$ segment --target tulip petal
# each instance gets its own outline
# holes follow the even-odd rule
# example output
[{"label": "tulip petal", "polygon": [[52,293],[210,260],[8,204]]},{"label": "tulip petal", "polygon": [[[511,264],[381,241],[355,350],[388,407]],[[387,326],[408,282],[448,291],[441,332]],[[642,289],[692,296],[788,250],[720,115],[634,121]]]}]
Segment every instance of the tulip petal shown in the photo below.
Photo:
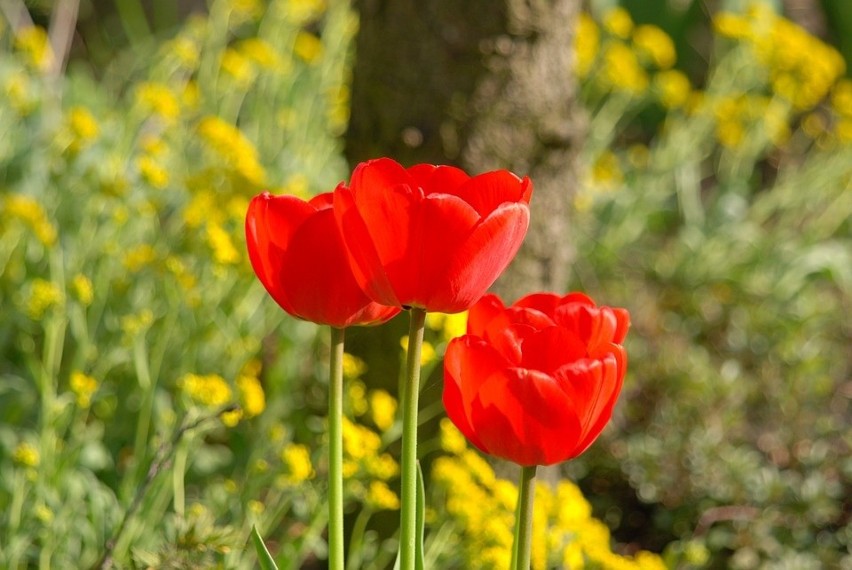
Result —
[{"label": "tulip petal", "polygon": [[[571,403],[562,389],[552,377],[539,371],[516,368],[511,368],[498,375],[493,375],[479,387],[478,398],[473,407],[473,425],[477,427],[479,436],[490,452],[512,460],[522,465],[549,464],[563,460],[565,455],[573,448],[580,433],[580,425],[575,415],[570,413]],[[491,422],[500,423],[496,415],[504,416],[511,426],[515,438],[509,438],[504,429],[494,431],[479,429],[478,417],[486,424],[486,418]]]},{"label": "tulip petal", "polygon": [[[486,329],[491,321],[504,313],[506,309],[502,301],[497,295],[491,294],[486,294],[475,304],[470,309],[468,313],[467,328],[468,334],[484,337]],[[503,320],[508,321],[508,319]]]},{"label": "tulip petal", "polygon": [[356,281],[364,292],[373,300],[387,306],[401,306],[388,277],[366,224],[360,215],[357,208],[351,190],[340,184],[334,193],[334,211],[338,226],[349,254],[350,267]]},{"label": "tulip petal", "polygon": [[581,339],[570,330],[563,327],[551,326],[540,330],[536,330],[524,337],[521,347],[522,354],[521,365],[526,368],[537,370],[549,374],[553,372],[565,364],[586,357],[586,348]]},{"label": "tulip petal", "polygon": [[248,207],[245,226],[247,247],[251,264],[260,281],[278,304],[288,312],[292,312],[292,306],[288,300],[276,268],[280,267],[282,254],[288,247],[293,234],[315,211],[313,207],[305,202],[292,196],[273,196],[266,192],[253,198]]},{"label": "tulip petal", "polygon": [[464,435],[479,448],[484,450],[483,445],[471,422],[472,414],[471,406],[482,383],[488,380],[490,376],[499,372],[505,364],[501,356],[480,338],[470,335],[454,338],[448,345],[444,359],[444,379],[443,402],[449,417]]},{"label": "tulip petal", "polygon": [[457,189],[471,178],[461,169],[451,166],[442,165],[438,166],[427,164],[418,164],[407,169],[408,174],[423,191],[426,196],[433,194],[446,194],[457,195]]},{"label": "tulip petal", "polygon": [[459,188],[456,193],[463,199],[477,210],[481,216],[486,217],[504,203],[529,203],[532,183],[529,178],[521,179],[514,174],[505,170],[499,170],[481,174],[471,178]]},{"label": "tulip petal", "polygon": [[387,158],[380,158],[360,163],[353,172],[351,179],[350,188],[357,202],[363,199],[373,199],[361,195],[366,194],[373,196],[387,189],[402,185],[412,185],[413,181],[404,168],[394,160]]},{"label": "tulip petal", "polygon": [[503,204],[476,226],[464,244],[453,252],[446,271],[447,286],[436,290],[430,302],[430,310],[451,313],[459,312],[468,308],[480,298],[494,282],[515,256],[526,233],[529,223],[529,208],[523,204]]}]

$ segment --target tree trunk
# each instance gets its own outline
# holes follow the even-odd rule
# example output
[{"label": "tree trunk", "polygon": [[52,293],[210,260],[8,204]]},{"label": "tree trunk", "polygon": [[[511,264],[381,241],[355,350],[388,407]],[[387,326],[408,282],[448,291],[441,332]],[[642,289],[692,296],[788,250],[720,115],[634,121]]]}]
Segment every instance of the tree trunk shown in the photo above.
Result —
[{"label": "tree trunk", "polygon": [[472,174],[504,167],[533,179],[532,223],[521,252],[496,286],[509,303],[522,294],[542,290],[565,291],[572,248],[567,232],[571,198],[579,172],[578,151],[585,132],[585,119],[574,97],[574,78],[572,70],[574,23],[581,4],[573,0],[468,0],[358,0],[361,23],[353,81],[352,115],[345,148],[351,164],[383,154],[406,164],[421,162],[457,164]]}]

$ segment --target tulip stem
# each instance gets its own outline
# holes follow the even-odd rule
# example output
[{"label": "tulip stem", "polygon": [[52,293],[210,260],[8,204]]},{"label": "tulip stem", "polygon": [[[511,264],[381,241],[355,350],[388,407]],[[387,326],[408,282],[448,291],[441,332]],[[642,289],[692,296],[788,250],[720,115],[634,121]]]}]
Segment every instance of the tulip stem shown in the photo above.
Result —
[{"label": "tulip stem", "polygon": [[531,542],[536,470],[537,466],[533,465],[529,467],[522,467],[519,489],[519,493],[517,513],[517,519],[515,527],[514,566],[514,570],[529,570],[531,557]]},{"label": "tulip stem", "polygon": [[331,343],[329,389],[328,431],[329,443],[329,558],[329,570],[344,570],[344,549],[342,453],[342,424],[343,378],[344,328],[331,327]]},{"label": "tulip stem", "polygon": [[402,388],[403,423],[401,461],[401,511],[399,552],[400,570],[415,570],[416,531],[417,439],[419,387],[421,365],[420,361],[423,341],[426,309],[412,308],[410,312],[410,323],[406,378]]}]

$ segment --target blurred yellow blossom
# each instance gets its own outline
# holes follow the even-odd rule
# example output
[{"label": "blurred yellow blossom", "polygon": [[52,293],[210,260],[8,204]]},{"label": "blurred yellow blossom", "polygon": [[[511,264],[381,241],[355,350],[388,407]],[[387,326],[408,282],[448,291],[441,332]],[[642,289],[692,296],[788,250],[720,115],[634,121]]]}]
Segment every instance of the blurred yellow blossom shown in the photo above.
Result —
[{"label": "blurred yellow blossom", "polygon": [[660,102],[666,109],[674,109],[684,107],[689,100],[691,93],[691,83],[685,74],[678,70],[666,70],[655,75],[654,79],[654,83],[659,95]]},{"label": "blurred yellow blossom", "polygon": [[442,449],[452,454],[459,455],[467,449],[467,444],[463,435],[455,426],[449,418],[443,418],[440,422],[440,440]]},{"label": "blurred yellow blossom", "polygon": [[144,309],[137,314],[133,314],[127,315],[121,318],[121,328],[125,335],[132,338],[148,329],[153,324],[154,318],[153,312],[149,309]]},{"label": "blurred yellow blossom", "polygon": [[292,20],[295,24],[300,25],[308,22],[314,19],[324,12],[326,8],[326,4],[325,0],[285,0],[285,13],[288,18]]},{"label": "blurred yellow blossom", "polygon": [[607,11],[604,15],[603,20],[603,24],[608,32],[623,39],[628,39],[633,29],[633,21],[628,11],[621,7],[615,7]]},{"label": "blurred yellow blossom", "polygon": [[222,71],[231,76],[236,82],[240,88],[247,89],[255,77],[255,71],[250,61],[239,52],[232,48],[227,48],[222,55],[220,64]]},{"label": "blurred yellow blossom", "polygon": [[225,380],[220,376],[215,374],[205,375],[201,375],[190,373],[186,373],[178,382],[178,387],[196,403],[209,407],[215,407],[222,406],[232,401],[232,392],[231,388]]},{"label": "blurred yellow blossom", "polygon": [[75,295],[82,305],[87,306],[91,304],[94,297],[93,290],[93,286],[90,280],[87,276],[78,273],[72,280],[72,287]]},{"label": "blurred yellow blossom", "polygon": [[599,156],[592,166],[592,179],[596,184],[607,188],[611,188],[619,186],[623,183],[623,173],[617,156],[609,150],[605,150]]},{"label": "blurred yellow blossom", "polygon": [[603,78],[610,85],[617,89],[636,94],[643,92],[648,87],[648,78],[646,73],[639,63],[635,52],[626,45],[619,42],[611,42],[605,46],[603,54]]},{"label": "blurred yellow blossom", "polygon": [[352,380],[346,383],[346,392],[345,403],[353,415],[360,416],[366,413],[369,407],[366,398],[366,388],[363,382],[359,380]]},{"label": "blurred yellow blossom", "polygon": [[294,53],[305,62],[310,64],[316,62],[322,56],[323,46],[321,40],[313,34],[305,31],[300,31],[297,35],[294,44]]},{"label": "blurred yellow blossom", "polygon": [[0,199],[5,215],[9,217],[19,219],[29,226],[39,241],[46,246],[54,245],[57,239],[57,232],[54,226],[48,219],[46,213],[40,204],[35,199],[19,194],[10,194]]},{"label": "blurred yellow blossom", "polygon": [[281,453],[281,458],[285,467],[286,473],[283,477],[283,482],[289,485],[297,485],[314,477],[315,473],[311,462],[310,453],[307,447],[303,445],[291,443],[284,447]]},{"label": "blurred yellow blossom", "polygon": [[852,79],[845,78],[838,81],[834,86],[831,93],[831,104],[834,111],[839,114],[846,117],[852,117]]},{"label": "blurred yellow blossom", "polygon": [[98,388],[98,383],[94,378],[79,371],[73,371],[69,380],[69,386],[76,397],[77,405],[81,408],[88,408],[91,403],[91,398]]},{"label": "blurred yellow blossom", "polygon": [[739,39],[746,38],[751,35],[752,27],[746,18],[740,15],[730,12],[719,12],[713,18],[713,26],[716,33],[724,37],[735,39]]},{"label": "blurred yellow blossom", "polygon": [[578,21],[574,39],[574,51],[575,55],[574,68],[579,77],[583,78],[587,76],[591,70],[599,50],[600,38],[600,32],[597,24],[590,15],[585,12],[581,12]]},{"label": "blurred yellow blossom", "polygon": [[266,173],[260,164],[257,150],[253,145],[238,128],[215,116],[207,116],[202,119],[198,126],[198,133],[209,148],[226,161],[228,166],[233,169],[249,182],[258,186],[262,185],[266,177]]},{"label": "blurred yellow blossom", "polygon": [[670,37],[659,27],[652,25],[641,25],[635,28],[633,35],[633,42],[637,49],[652,62],[656,66],[662,69],[668,69],[672,67],[676,60],[676,53],[674,44]]},{"label": "blurred yellow blossom", "polygon": [[236,382],[240,395],[240,400],[243,411],[247,418],[258,416],[264,411],[266,405],[265,394],[259,380],[256,375],[250,374],[243,374],[238,377]]},{"label": "blurred yellow blossom", "polygon": [[22,442],[14,449],[12,456],[14,462],[20,465],[33,468],[38,466],[40,462],[40,454],[38,449],[34,446],[26,442]]},{"label": "blurred yellow blossom", "polygon": [[370,395],[370,408],[374,424],[384,432],[393,425],[397,408],[397,401],[387,392],[383,390],[373,390]]},{"label": "blurred yellow blossom", "polygon": [[128,250],[124,256],[123,261],[124,266],[131,272],[136,272],[149,265],[156,259],[156,254],[154,248],[149,244],[141,244]]},{"label": "blurred yellow blossom", "polygon": [[367,369],[366,363],[361,359],[349,353],[344,353],[342,363],[344,377],[353,379],[361,376]]},{"label": "blurred yellow blossom", "polygon": [[448,341],[454,338],[464,335],[466,332],[468,312],[466,311],[460,313],[450,314],[435,312],[428,313],[426,317],[426,326],[432,330],[441,332],[444,341]]},{"label": "blurred yellow blossom", "polygon": [[77,106],[70,109],[67,118],[67,124],[72,137],[70,149],[76,153],[92,144],[96,140],[100,133],[100,127],[97,121],[90,111],[84,107]]},{"label": "blurred yellow blossom", "polygon": [[179,116],[180,110],[180,106],[177,98],[170,88],[166,84],[155,82],[142,82],[136,87],[135,96],[136,103],[143,112],[152,114],[158,116],[167,122],[171,122]]},{"label": "blurred yellow blossom", "polygon": [[146,154],[141,156],[136,159],[136,165],[142,178],[146,182],[152,187],[158,189],[163,189],[168,185],[169,179],[169,174],[167,170],[158,163],[156,159],[151,156]]},{"label": "blurred yellow blossom", "polygon": [[379,481],[371,481],[366,498],[367,503],[374,508],[380,510],[398,510],[400,507],[399,497],[383,482]]},{"label": "blurred yellow blossom", "polygon": [[55,283],[39,278],[35,278],[32,282],[29,296],[26,306],[26,311],[29,317],[35,320],[41,319],[46,311],[51,308],[62,304],[65,298],[61,289]]},{"label": "blurred yellow blossom", "polygon": [[33,87],[28,76],[21,72],[11,74],[5,78],[3,85],[3,91],[14,110],[21,116],[28,116],[36,107],[37,99],[34,95],[33,91]]},{"label": "blurred yellow blossom", "polygon": [[20,52],[24,54],[29,65],[38,70],[43,71],[50,69],[54,62],[54,58],[47,32],[41,26],[27,26],[16,31],[15,42],[15,46]]},{"label": "blurred yellow blossom", "polygon": [[200,51],[196,42],[186,37],[177,37],[165,44],[166,51],[177,59],[181,66],[188,70],[192,70],[196,68],[198,64],[200,55]]},{"label": "blurred yellow blossom", "polygon": [[235,48],[238,53],[248,60],[262,68],[272,70],[280,70],[283,66],[281,58],[270,43],[260,38],[247,38],[236,44]]},{"label": "blurred yellow blossom", "polygon": [[208,244],[213,252],[213,257],[215,262],[222,265],[228,265],[237,263],[240,259],[239,253],[234,245],[230,236],[220,225],[213,223],[208,223],[206,231],[206,236]]}]

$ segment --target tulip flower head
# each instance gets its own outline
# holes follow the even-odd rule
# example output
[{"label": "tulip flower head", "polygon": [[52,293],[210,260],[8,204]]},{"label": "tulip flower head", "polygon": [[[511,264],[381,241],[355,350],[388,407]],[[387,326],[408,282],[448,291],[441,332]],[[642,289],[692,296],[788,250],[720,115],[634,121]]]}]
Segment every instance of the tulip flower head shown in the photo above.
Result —
[{"label": "tulip flower head", "polygon": [[485,293],[517,253],[529,225],[529,203],[532,192],[532,182],[501,169],[471,177],[456,167],[419,164],[406,169],[391,159],[383,158],[362,163],[356,167],[349,186],[342,184],[335,190],[334,211],[349,253],[355,279],[370,298],[384,305],[400,307],[417,307],[432,311],[456,313],[467,309]]},{"label": "tulip flower head", "polygon": [[626,368],[626,354],[621,344],[629,327],[629,313],[624,309],[599,306],[582,293],[571,293],[562,297],[554,294],[538,293],[524,297],[507,309],[496,295],[487,295],[470,309],[467,335],[453,339],[446,349],[443,400],[448,416],[464,435],[482,451],[525,466],[550,465],[578,456],[592,444],[608,422],[621,389]]},{"label": "tulip flower head", "polygon": [[344,245],[337,227],[332,207],[332,193],[319,194],[307,202],[293,196],[273,196],[265,192],[250,201],[246,219],[246,236],[250,260],[256,275],[273,298],[286,312],[301,319],[342,328],[352,325],[369,325],[384,322],[398,313],[399,308],[384,306],[373,302],[361,291],[352,274]]}]

